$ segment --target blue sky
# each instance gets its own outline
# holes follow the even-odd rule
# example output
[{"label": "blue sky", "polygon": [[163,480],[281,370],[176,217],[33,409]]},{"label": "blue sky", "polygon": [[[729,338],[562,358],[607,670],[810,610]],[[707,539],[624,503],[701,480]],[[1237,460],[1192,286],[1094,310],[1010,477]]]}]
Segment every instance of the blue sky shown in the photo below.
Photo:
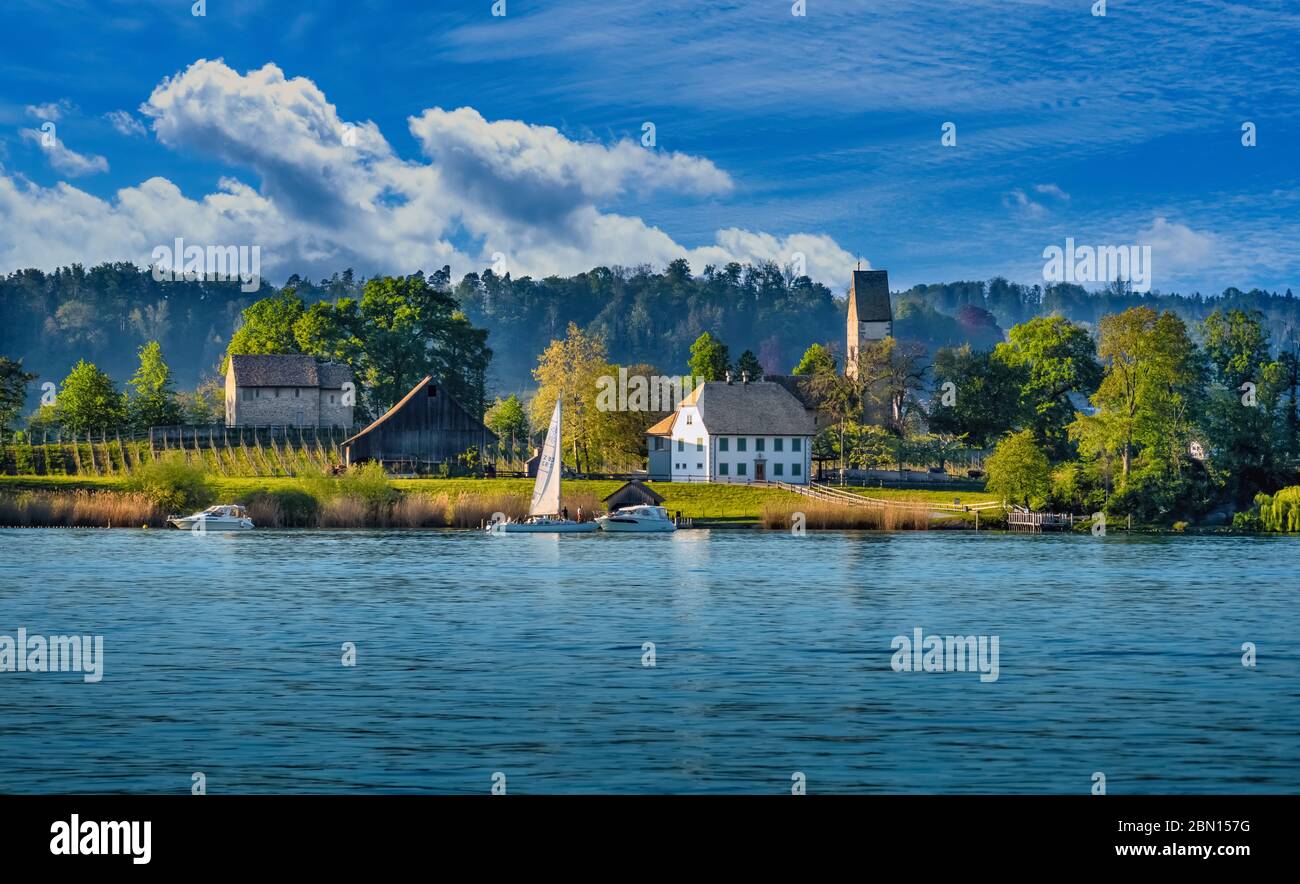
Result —
[{"label": "blue sky", "polygon": [[[259,244],[265,275],[278,282],[291,272],[400,273],[452,264],[456,276],[500,258],[514,274],[573,273],[597,264],[657,264],[686,254],[697,272],[708,262],[806,255],[810,275],[841,289],[857,256],[890,272],[892,286],[1001,276],[1041,282],[1044,248],[1053,244],[1152,245],[1156,290],[1217,293],[1227,286],[1300,289],[1300,5],[1282,0],[1108,2],[1105,18],[1092,15],[1092,0],[806,1],[806,16],[791,15],[792,0],[506,0],[506,16],[492,16],[492,0],[450,2],[207,0],[205,17],[191,15],[193,0],[8,0],[0,14],[7,45],[0,57],[0,269],[119,259],[146,263],[154,247],[180,236],[195,244]],[[956,147],[941,145],[943,123],[956,124]],[[1242,146],[1242,124],[1255,123],[1257,146]],[[640,144],[646,121],[655,125],[655,148]],[[39,136],[53,122],[54,145]]]}]

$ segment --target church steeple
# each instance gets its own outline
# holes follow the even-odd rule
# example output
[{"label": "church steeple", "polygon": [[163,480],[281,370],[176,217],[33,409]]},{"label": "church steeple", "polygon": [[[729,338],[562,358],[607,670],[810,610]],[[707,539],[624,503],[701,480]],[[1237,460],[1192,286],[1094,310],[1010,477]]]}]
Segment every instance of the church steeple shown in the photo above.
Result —
[{"label": "church steeple", "polygon": [[851,377],[856,376],[858,356],[862,345],[869,342],[881,340],[892,335],[892,308],[890,300],[887,271],[879,270],[863,270],[859,268],[853,271],[848,297],[847,320],[847,342],[845,366],[845,373]]}]

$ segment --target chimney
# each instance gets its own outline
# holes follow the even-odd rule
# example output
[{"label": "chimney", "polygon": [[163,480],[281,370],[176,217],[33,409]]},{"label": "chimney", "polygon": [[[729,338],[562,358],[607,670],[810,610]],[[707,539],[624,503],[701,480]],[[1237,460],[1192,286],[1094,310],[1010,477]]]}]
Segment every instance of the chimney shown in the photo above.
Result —
[{"label": "chimney", "polygon": [[725,374],[725,381],[728,385],[732,384],[732,373],[728,370]]},{"label": "chimney", "polygon": [[749,375],[747,371],[743,371],[742,374],[742,384],[747,385],[749,381]]}]

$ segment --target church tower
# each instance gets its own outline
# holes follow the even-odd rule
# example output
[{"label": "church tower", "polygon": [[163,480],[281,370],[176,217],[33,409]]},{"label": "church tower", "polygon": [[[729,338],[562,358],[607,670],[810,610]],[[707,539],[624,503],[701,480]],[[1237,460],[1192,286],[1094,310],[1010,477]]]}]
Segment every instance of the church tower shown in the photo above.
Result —
[{"label": "church tower", "polygon": [[848,298],[847,341],[845,372],[849,377],[856,376],[858,356],[861,346],[867,343],[881,340],[892,335],[892,313],[887,270],[853,270]]}]

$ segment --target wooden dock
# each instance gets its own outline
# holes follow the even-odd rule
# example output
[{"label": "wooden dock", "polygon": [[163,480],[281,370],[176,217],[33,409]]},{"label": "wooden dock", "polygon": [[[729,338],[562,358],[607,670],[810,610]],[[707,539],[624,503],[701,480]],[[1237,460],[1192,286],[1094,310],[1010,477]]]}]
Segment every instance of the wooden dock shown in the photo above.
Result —
[{"label": "wooden dock", "polygon": [[1075,518],[1074,514],[1040,513],[1021,510],[1012,510],[1007,513],[1008,525],[1009,530],[1014,531],[1037,533],[1047,531],[1071,531],[1075,523]]}]

